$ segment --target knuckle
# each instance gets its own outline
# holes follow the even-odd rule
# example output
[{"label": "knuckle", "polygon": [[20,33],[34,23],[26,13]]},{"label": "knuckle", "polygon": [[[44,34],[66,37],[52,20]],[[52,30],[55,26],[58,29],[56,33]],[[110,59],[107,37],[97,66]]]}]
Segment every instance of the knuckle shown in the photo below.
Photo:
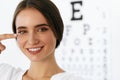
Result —
[{"label": "knuckle", "polygon": [[0,44],[0,53],[4,50],[5,50],[6,47],[4,45]]},{"label": "knuckle", "polygon": [[6,47],[4,45],[0,44],[0,51],[3,51]]}]

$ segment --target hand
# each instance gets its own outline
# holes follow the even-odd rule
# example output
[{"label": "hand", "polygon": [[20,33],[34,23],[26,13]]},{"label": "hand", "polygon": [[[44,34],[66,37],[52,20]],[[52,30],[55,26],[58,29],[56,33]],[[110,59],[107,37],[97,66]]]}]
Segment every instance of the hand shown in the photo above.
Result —
[{"label": "hand", "polygon": [[15,34],[4,34],[0,35],[0,54],[4,49],[5,51],[5,47],[1,42],[1,41],[7,39],[16,38],[18,36]]}]

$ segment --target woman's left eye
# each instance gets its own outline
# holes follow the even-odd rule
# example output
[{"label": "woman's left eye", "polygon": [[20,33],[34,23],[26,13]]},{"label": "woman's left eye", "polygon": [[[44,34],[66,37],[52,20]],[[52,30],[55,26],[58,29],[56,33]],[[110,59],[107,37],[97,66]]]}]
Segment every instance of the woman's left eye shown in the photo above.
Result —
[{"label": "woman's left eye", "polygon": [[39,28],[38,31],[40,32],[44,32],[48,30],[48,28]]}]

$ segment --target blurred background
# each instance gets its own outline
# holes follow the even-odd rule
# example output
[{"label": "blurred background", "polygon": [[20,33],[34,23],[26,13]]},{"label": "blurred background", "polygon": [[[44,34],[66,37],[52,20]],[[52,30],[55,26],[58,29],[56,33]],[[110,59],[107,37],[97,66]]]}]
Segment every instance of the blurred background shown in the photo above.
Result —
[{"label": "blurred background", "polygon": [[[56,49],[56,60],[60,67],[67,71],[80,73],[78,75],[82,76],[85,80],[120,80],[120,35],[119,37],[120,31],[120,4],[119,6],[120,2],[119,0],[50,0],[52,1],[56,4],[59,9],[64,22],[64,28],[65,26],[63,39],[60,46]],[[0,63],[7,63],[12,65],[16,67],[19,67],[23,69],[27,69],[29,66],[29,61],[23,54],[19,49],[14,39],[9,39],[11,40],[6,40],[2,41],[7,47],[5,51],[2,52],[4,53],[0,55]],[[21,0],[16,0],[12,1],[6,0],[1,0],[0,5],[0,34],[8,33],[12,33],[12,29],[11,29],[13,14],[17,5]]]}]

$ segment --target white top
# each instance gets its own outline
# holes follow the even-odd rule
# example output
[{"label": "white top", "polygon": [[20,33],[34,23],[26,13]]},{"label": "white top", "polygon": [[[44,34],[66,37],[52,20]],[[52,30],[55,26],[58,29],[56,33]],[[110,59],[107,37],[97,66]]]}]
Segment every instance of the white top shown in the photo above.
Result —
[{"label": "white top", "polygon": [[[19,68],[17,68],[17,69],[7,64],[0,64],[0,80],[22,80],[22,77],[26,71],[22,70]],[[80,78],[82,77],[77,76],[74,74],[73,73],[63,72],[64,73],[59,73],[53,76],[52,76],[50,80],[84,80]]]}]

